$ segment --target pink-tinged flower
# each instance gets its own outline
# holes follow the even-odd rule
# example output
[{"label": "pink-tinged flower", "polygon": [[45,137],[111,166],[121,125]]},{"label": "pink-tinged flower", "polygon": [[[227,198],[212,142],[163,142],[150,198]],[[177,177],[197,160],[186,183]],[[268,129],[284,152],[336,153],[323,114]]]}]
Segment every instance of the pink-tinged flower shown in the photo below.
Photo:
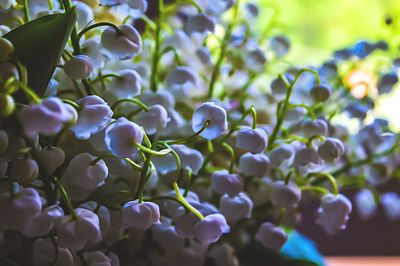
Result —
[{"label": "pink-tinged flower", "polygon": [[152,202],[145,202],[139,203],[137,199],[136,201],[131,201],[124,204],[122,208],[122,225],[126,228],[133,228],[145,230],[149,229],[152,225],[160,223],[160,213],[159,206]]},{"label": "pink-tinged flower", "polygon": [[128,59],[132,58],[141,52],[142,48],[142,42],[141,37],[139,33],[133,26],[129,25],[121,25],[119,28],[121,32],[117,32],[115,28],[109,27],[103,31],[101,38],[101,42],[104,48],[108,50],[111,54],[120,59]]}]

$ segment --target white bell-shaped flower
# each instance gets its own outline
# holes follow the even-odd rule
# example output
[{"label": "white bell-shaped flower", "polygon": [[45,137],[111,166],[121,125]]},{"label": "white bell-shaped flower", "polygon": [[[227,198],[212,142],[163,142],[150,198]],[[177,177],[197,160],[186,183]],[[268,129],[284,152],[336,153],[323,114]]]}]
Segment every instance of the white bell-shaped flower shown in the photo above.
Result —
[{"label": "white bell-shaped flower", "polygon": [[284,161],[289,159],[294,155],[295,151],[293,146],[289,144],[280,144],[279,146],[271,151],[268,156],[269,156],[270,160],[272,166],[277,167],[281,165]]},{"label": "white bell-shaped flower", "polygon": [[106,128],[105,135],[105,142],[108,148],[112,153],[120,158],[125,158],[130,157],[137,153],[138,149],[136,145],[141,143],[143,139],[143,133],[140,127],[135,123],[130,121],[123,117],[119,117],[117,121]]},{"label": "white bell-shaped flower", "polygon": [[236,146],[241,149],[248,151],[252,153],[259,153],[263,152],[266,148],[268,144],[268,137],[267,133],[263,130],[259,128],[254,129],[247,127],[242,127],[238,132],[236,138]]},{"label": "white bell-shaped flower", "polygon": [[141,94],[141,100],[146,104],[149,106],[156,105],[161,105],[167,110],[168,110],[174,107],[175,103],[174,97],[173,96],[170,91],[164,90],[159,90],[161,91],[157,91],[157,93],[145,93]]},{"label": "white bell-shaped flower", "polygon": [[166,224],[155,224],[152,228],[152,236],[155,241],[159,244],[164,251],[169,252],[176,252],[184,248],[185,244],[185,238],[184,238],[180,235],[179,235],[174,226]]},{"label": "white bell-shaped flower", "polygon": [[52,265],[53,264],[59,266],[68,266],[75,265],[74,255],[68,249],[55,246],[50,238],[44,239],[38,238],[33,244],[33,257],[32,261],[34,266]]},{"label": "white bell-shaped flower", "polygon": [[117,72],[118,77],[113,77],[112,80],[108,86],[108,90],[112,92],[116,96],[119,98],[128,98],[133,97],[139,94],[141,90],[141,85],[142,79],[140,75],[135,71],[131,69],[125,69]]},{"label": "white bell-shaped flower", "polygon": [[184,145],[180,144],[176,144],[171,146],[178,155],[180,157],[181,163],[182,168],[187,170],[191,169],[194,174],[197,174],[201,167],[203,163],[204,159],[202,153],[195,149],[192,149]]},{"label": "white bell-shaped flower", "polygon": [[216,266],[239,266],[240,264],[238,259],[235,255],[235,249],[229,243],[225,242],[219,245],[213,245],[208,255],[208,256],[214,260]]},{"label": "white bell-shaped flower", "polygon": [[112,110],[109,106],[103,99],[98,96],[91,95],[85,97],[81,99],[77,102],[80,107],[78,120],[76,123],[71,129],[75,134],[78,139],[86,139],[90,138],[90,136],[99,132],[104,128],[111,122],[111,118],[113,114]]},{"label": "white bell-shaped flower", "polygon": [[307,120],[303,121],[302,125],[302,130],[305,136],[310,138],[317,135],[326,136],[328,131],[328,125],[326,121],[318,118],[313,121],[314,120]]},{"label": "white bell-shaped flower", "polygon": [[216,214],[211,214],[207,216],[196,224],[194,230],[194,235],[199,242],[203,244],[210,244],[215,242],[219,240],[222,235],[229,232],[230,228],[224,216],[218,213]]},{"label": "white bell-shaped flower", "polygon": [[266,248],[272,249],[277,251],[280,250],[283,245],[287,241],[288,237],[284,230],[279,227],[274,225],[274,224],[267,222],[266,222],[262,224],[261,225],[255,236],[256,240],[257,240],[263,244]]},{"label": "white bell-shaped flower", "polygon": [[384,212],[387,218],[392,221],[395,221],[400,219],[400,196],[395,192],[388,192],[381,195],[381,203],[383,207]]},{"label": "white bell-shaped flower", "polygon": [[74,219],[70,216],[64,216],[56,227],[57,233],[57,243],[59,247],[67,248],[73,251],[78,251],[82,249],[87,243],[97,243],[102,240],[101,234],[99,220],[98,216],[94,213],[88,210],[82,208],[78,208],[74,210],[78,219]]},{"label": "white bell-shaped flower", "polygon": [[318,153],[320,157],[324,160],[328,162],[332,162],[338,159],[344,154],[345,150],[344,144],[338,139],[334,138],[327,138],[318,148]]},{"label": "white bell-shaped flower", "polygon": [[270,165],[270,161],[268,157],[264,154],[258,153],[260,154],[253,154],[249,152],[247,152],[240,157],[239,164],[239,169],[242,174],[246,176],[256,176],[260,177],[264,176],[268,172]]},{"label": "white bell-shaped flower", "polygon": [[372,218],[376,213],[378,208],[373,192],[369,189],[363,189],[359,191],[355,195],[354,199],[354,203],[360,217],[365,220]]},{"label": "white bell-shaped flower", "polygon": [[61,148],[53,146],[50,146],[45,148],[38,151],[37,156],[39,162],[44,168],[48,174],[52,174],[55,170],[63,164],[65,159],[65,154],[63,150]]},{"label": "white bell-shaped flower", "polygon": [[40,197],[37,191],[31,188],[25,188],[16,193],[13,198],[8,196],[0,197],[0,208],[4,214],[0,220],[0,231],[4,231],[10,229],[21,231],[36,217],[41,213],[41,202]]},{"label": "white bell-shaped flower", "polygon": [[59,133],[63,127],[65,123],[66,123],[72,120],[71,114],[64,103],[60,99],[56,97],[50,97],[45,99],[39,104],[31,104],[24,107],[21,111],[20,116],[21,122],[23,126],[25,134],[30,137],[34,137],[38,134],[49,135],[53,135]]},{"label": "white bell-shaped flower", "polygon": [[185,26],[186,31],[190,34],[197,33],[201,34],[205,34],[209,32],[213,32],[215,28],[215,23],[210,16],[209,16],[205,14],[199,14],[191,16],[187,19]]},{"label": "white bell-shaped flower", "polygon": [[139,33],[133,26],[129,25],[120,25],[119,28],[120,32],[117,32],[115,28],[109,27],[103,31],[101,38],[101,42],[104,48],[106,49],[113,55],[119,59],[128,59],[132,58],[141,52],[142,48],[142,42],[141,37]]},{"label": "white bell-shaped flower", "polygon": [[230,173],[226,170],[225,169],[217,171],[216,171],[212,173],[211,180],[211,186],[214,191],[220,194],[227,194],[231,197],[235,196],[241,192],[244,188],[244,184],[243,180],[240,175],[234,173]]},{"label": "white bell-shaped flower", "polygon": [[192,129],[196,132],[203,128],[204,124],[208,121],[209,123],[205,129],[200,135],[205,138],[209,140],[215,139],[224,132],[228,128],[227,115],[225,109],[212,102],[206,102],[201,105],[194,111],[192,119]]},{"label": "white bell-shaped flower", "polygon": [[49,233],[51,229],[53,229],[61,220],[64,215],[63,209],[58,205],[52,205],[42,210],[41,214],[31,220],[29,224],[25,227],[23,231],[23,235],[27,237],[36,237],[43,236]]},{"label": "white bell-shaped flower", "polygon": [[88,56],[84,55],[77,55],[68,61],[63,65],[63,69],[68,76],[73,80],[79,80],[88,78],[93,71],[93,64],[91,60]]},{"label": "white bell-shaped flower", "polygon": [[101,50],[101,48],[100,41],[96,39],[89,39],[82,42],[81,47],[81,53],[89,57],[91,60],[94,68],[99,68],[104,66],[105,57],[104,56]]},{"label": "white bell-shaped flower", "polygon": [[175,100],[181,102],[187,101],[191,90],[196,87],[197,83],[197,79],[196,75],[193,70],[188,67],[183,66],[179,66],[169,73],[166,78],[167,86],[168,90],[175,96]]},{"label": "white bell-shaped flower", "polygon": [[153,135],[157,133],[157,131],[161,129],[166,127],[169,120],[168,114],[166,109],[161,105],[156,104],[150,107],[149,106],[149,110],[140,114],[137,119],[137,123],[140,124],[148,135]]},{"label": "white bell-shaped flower", "polygon": [[318,210],[317,218],[316,223],[322,227],[328,234],[332,234],[337,232],[337,231],[345,229],[349,216],[352,210],[352,204],[348,198],[341,194],[335,195],[331,194],[327,194],[322,197],[320,206]]},{"label": "white bell-shaped flower", "polygon": [[290,183],[286,184],[282,181],[277,181],[272,184],[271,198],[271,202],[275,205],[279,207],[288,208],[296,207],[299,202],[301,198],[301,189],[294,183],[288,182]]},{"label": "white bell-shaped flower", "polygon": [[285,56],[288,52],[290,48],[290,41],[286,36],[282,35],[276,35],[278,36],[273,36],[269,41],[269,46],[273,52],[278,56],[276,57],[281,57]]},{"label": "white bell-shaped flower", "polygon": [[126,228],[134,228],[138,229],[145,230],[149,229],[152,225],[160,223],[160,213],[159,206],[152,202],[145,202],[139,203],[137,199],[136,201],[130,201],[124,204],[122,208],[122,225]]},{"label": "white bell-shaped flower", "polygon": [[253,207],[253,203],[251,199],[243,191],[234,197],[230,197],[226,194],[221,198],[220,203],[220,211],[230,223],[235,223],[242,219],[251,217]]},{"label": "white bell-shaped flower", "polygon": [[10,176],[15,179],[20,183],[24,185],[26,185],[32,182],[32,181],[36,179],[39,173],[39,167],[36,161],[31,159],[17,158],[12,161],[12,164]]},{"label": "white bell-shaped flower", "polygon": [[312,147],[304,147],[306,148],[302,148],[296,152],[293,163],[296,166],[305,166],[311,164],[319,164],[321,161],[319,157],[318,152]]},{"label": "white bell-shaped flower", "polygon": [[65,178],[75,185],[84,189],[92,190],[104,184],[104,180],[108,177],[108,169],[104,161],[100,160],[93,164],[93,161],[97,158],[87,153],[82,153],[75,156],[70,162],[65,175],[63,179]]},{"label": "white bell-shaped flower", "polygon": [[77,19],[77,23],[78,27],[80,30],[88,26],[88,24],[94,20],[94,14],[93,10],[89,5],[84,2],[78,1],[72,1],[75,7],[76,7]]}]

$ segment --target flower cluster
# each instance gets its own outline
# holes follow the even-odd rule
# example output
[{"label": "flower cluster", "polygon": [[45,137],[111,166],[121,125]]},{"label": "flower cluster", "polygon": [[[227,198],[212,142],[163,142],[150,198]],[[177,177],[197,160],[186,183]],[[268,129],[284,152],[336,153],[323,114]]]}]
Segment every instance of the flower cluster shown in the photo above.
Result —
[{"label": "flower cluster", "polygon": [[[391,180],[399,167],[399,135],[391,131],[386,120],[373,118],[375,98],[391,91],[398,81],[399,58],[371,74],[379,77],[377,84],[367,84],[358,72],[374,60],[374,54],[389,49],[389,43],[360,41],[353,46],[336,52],[331,59],[316,66],[283,68],[280,64],[290,49],[290,40],[283,35],[270,36],[266,42],[248,25],[257,21],[257,6],[236,1],[182,1],[183,5],[158,3],[158,17],[149,18],[144,14],[149,6],[146,0],[60,1],[45,2],[27,1],[22,5],[13,1],[0,1],[0,17],[7,16],[7,23],[0,26],[0,110],[0,247],[6,246],[6,259],[30,265],[201,265],[211,259],[216,266],[241,265],[240,250],[253,242],[278,252],[290,235],[310,197],[320,201],[315,222],[330,235],[344,229],[352,211],[352,202],[346,195],[346,187],[360,188],[353,201],[362,218],[373,218],[380,201],[389,219],[400,220],[400,196],[392,191],[381,191],[379,186]],[[30,68],[21,62],[7,33],[23,22],[65,12],[76,11],[77,21],[44,94],[30,85]],[[32,256],[17,256],[23,247]],[[139,19],[146,26],[139,30],[134,26]],[[16,234],[23,244],[12,242]]]}]

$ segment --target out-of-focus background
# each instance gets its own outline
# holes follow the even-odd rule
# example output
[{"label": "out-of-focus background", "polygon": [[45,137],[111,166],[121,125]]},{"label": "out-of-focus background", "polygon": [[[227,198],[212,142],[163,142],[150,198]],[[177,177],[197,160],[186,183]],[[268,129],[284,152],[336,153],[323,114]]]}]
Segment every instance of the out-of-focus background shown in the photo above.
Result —
[{"label": "out-of-focus background", "polygon": [[[332,54],[334,50],[346,47],[361,39],[373,41],[383,40],[390,42],[395,49],[391,50],[389,57],[393,59],[400,56],[400,0],[395,0],[247,0],[247,2],[259,4],[261,7],[259,21],[256,26],[258,32],[262,33],[267,32],[268,34],[283,33],[291,39],[292,48],[286,59],[292,63],[309,65],[317,64],[326,59]],[[400,130],[400,103],[400,90],[398,85],[391,93],[380,97],[376,102],[377,107],[376,115],[389,120],[391,124],[391,129]],[[393,21],[390,25],[385,24],[387,20]]]},{"label": "out-of-focus background", "polygon": [[[389,42],[393,49],[385,55],[386,59],[392,60],[400,56],[400,0],[261,0],[257,1],[248,0],[248,2],[259,3],[261,7],[257,32],[269,34],[286,34],[291,40],[292,48],[286,59],[291,63],[302,65],[316,65],[329,58],[333,51],[353,44],[360,39],[373,41],[382,40]],[[373,255],[400,255],[400,224],[396,222],[389,222],[384,216],[381,209],[374,219],[367,221],[362,221],[357,214],[351,216],[347,230],[334,236],[328,236],[312,224],[316,214],[312,212],[316,208],[306,208],[311,211],[305,211],[303,222],[299,229],[304,234],[314,240],[324,255],[356,255],[360,256]],[[375,115],[389,120],[393,130],[400,130],[400,87],[396,86],[392,93],[376,98],[377,111]],[[357,265],[368,265],[366,264],[353,264]],[[348,195],[352,196],[351,190]]]}]

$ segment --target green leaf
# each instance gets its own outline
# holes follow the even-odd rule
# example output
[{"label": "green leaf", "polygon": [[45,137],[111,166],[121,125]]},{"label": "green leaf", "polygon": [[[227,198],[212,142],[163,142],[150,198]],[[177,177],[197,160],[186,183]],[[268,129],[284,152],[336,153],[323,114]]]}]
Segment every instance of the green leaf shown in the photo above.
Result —
[{"label": "green leaf", "polygon": [[69,37],[75,25],[77,17],[74,7],[65,13],[45,16],[31,21],[11,31],[3,36],[12,42],[15,50],[14,57],[20,61],[27,69],[28,77],[28,86],[32,88],[38,95],[42,96],[54,72],[56,66],[63,52]]}]

